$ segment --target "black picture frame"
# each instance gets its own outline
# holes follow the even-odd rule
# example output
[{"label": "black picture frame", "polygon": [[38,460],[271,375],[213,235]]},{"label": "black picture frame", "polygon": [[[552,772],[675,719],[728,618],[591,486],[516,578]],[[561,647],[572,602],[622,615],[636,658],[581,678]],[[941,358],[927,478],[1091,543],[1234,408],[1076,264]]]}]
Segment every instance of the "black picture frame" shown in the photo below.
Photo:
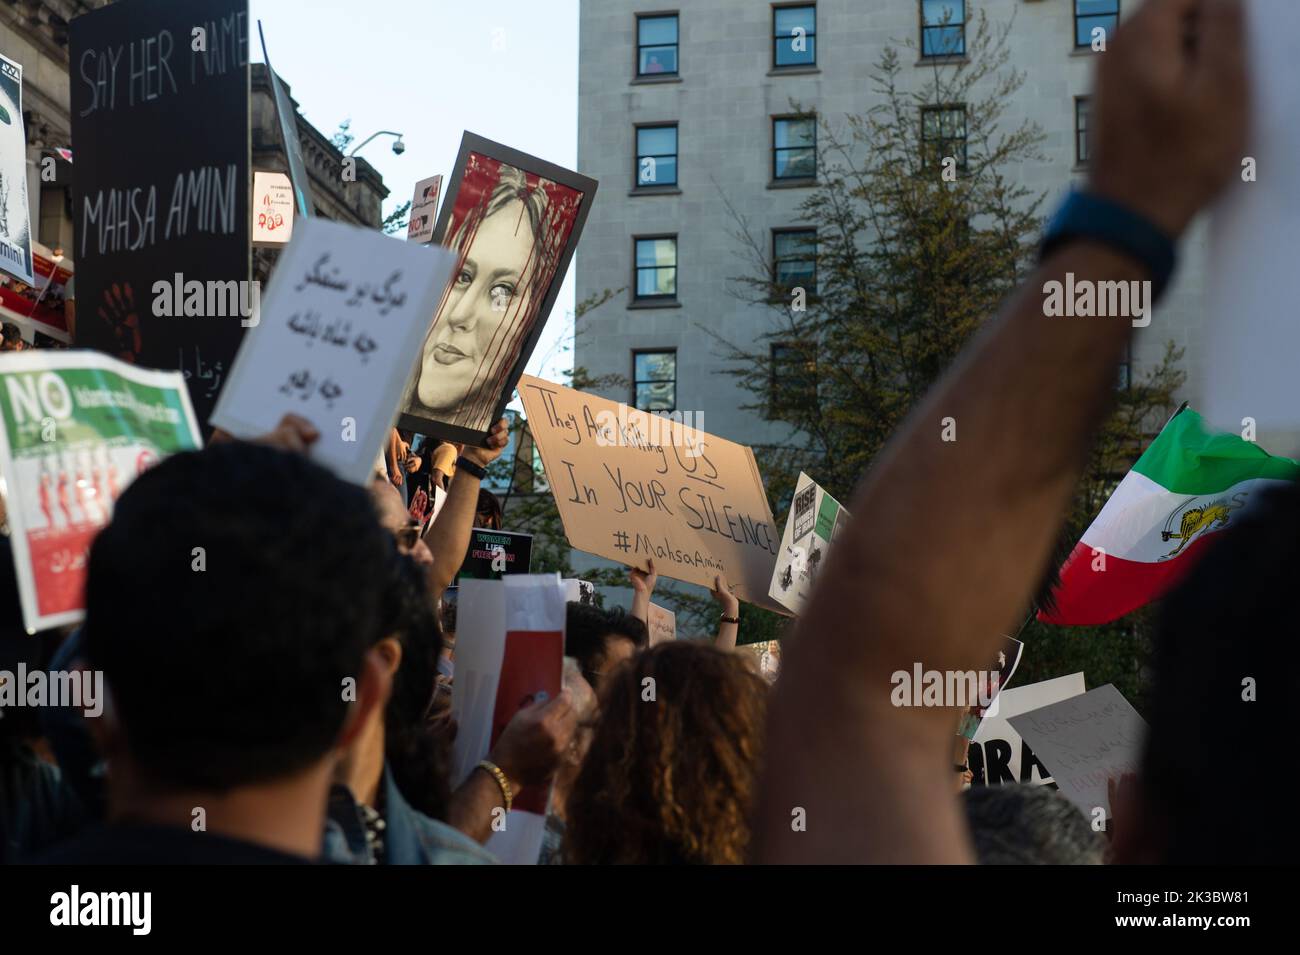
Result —
[{"label": "black picture frame", "polygon": [[[453,212],[456,207],[470,154],[477,154],[555,183],[582,194],[571,231],[557,259],[555,268],[533,325],[528,331],[496,402],[490,423],[502,417],[550,316],[581,236],[598,187],[596,180],[513,148],[467,131],[463,135],[456,161],[439,213],[432,242],[438,245],[445,244]],[[411,405],[423,362],[424,345],[437,320],[437,314],[431,320],[420,353],[414,357],[413,366],[404,390],[397,424],[399,428],[442,440],[479,447],[485,446],[489,430],[475,430],[423,415],[411,413]]]}]

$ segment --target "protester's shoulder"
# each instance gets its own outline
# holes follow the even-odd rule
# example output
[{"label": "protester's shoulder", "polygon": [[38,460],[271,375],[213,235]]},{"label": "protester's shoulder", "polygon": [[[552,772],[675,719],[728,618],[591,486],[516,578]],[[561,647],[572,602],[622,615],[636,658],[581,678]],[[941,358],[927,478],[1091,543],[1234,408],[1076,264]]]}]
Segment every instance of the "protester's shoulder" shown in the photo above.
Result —
[{"label": "protester's shoulder", "polygon": [[309,864],[312,860],[208,832],[196,832],[187,828],[151,826],[104,825],[94,827],[63,843],[30,859],[31,864],[44,865],[187,864],[210,865],[252,865]]},{"label": "protester's shoulder", "polygon": [[476,841],[448,824],[419,813],[415,813],[417,831],[428,856],[428,863],[436,865],[494,865],[499,861]]}]

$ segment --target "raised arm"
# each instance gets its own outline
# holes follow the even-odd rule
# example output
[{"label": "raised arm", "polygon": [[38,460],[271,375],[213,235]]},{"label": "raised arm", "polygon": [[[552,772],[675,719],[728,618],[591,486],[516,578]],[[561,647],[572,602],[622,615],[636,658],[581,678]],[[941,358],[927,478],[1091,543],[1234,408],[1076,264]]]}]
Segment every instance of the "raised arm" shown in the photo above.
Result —
[{"label": "raised arm", "polygon": [[[431,584],[435,597],[440,597],[459,571],[465,558],[477,509],[481,479],[466,468],[458,467],[451,481],[446,498],[438,515],[426,531],[424,539],[435,559],[431,572]],[[460,456],[483,470],[499,457],[508,442],[508,422],[503,418],[493,425],[484,448],[466,447]]]},{"label": "raised arm", "polygon": [[[1131,324],[1125,318],[1049,318],[1044,316],[1043,284],[1050,281],[1142,281],[1152,277],[1140,259],[1095,241],[1071,241],[1051,255],[956,362],[884,450],[854,496],[851,520],[822,574],[786,653],[769,712],[767,761],[755,834],[755,856],[759,862],[970,862],[969,838],[953,795],[953,709],[892,707],[890,676],[898,670],[986,670],[1004,635],[1017,623],[1041,574],[1095,430],[1108,405],[1116,365]],[[1235,0],[1149,0],[1118,32],[1099,64],[1090,192],[1123,205],[1176,238],[1240,166],[1247,106],[1240,4]],[[1198,13],[1197,35],[1213,41],[1184,46],[1185,20]],[[941,420],[956,420],[956,441],[941,441]]]}]

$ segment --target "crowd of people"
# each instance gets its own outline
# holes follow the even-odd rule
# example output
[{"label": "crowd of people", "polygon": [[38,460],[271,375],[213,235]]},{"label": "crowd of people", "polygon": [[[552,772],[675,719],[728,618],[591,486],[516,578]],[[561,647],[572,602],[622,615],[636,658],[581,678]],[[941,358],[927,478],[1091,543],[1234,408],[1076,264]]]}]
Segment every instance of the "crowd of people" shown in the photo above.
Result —
[{"label": "crowd of people", "polygon": [[[1140,772],[1115,786],[1104,832],[1051,787],[970,785],[966,767],[953,762],[956,710],[890,706],[890,674],[922,660],[932,669],[977,670],[1028,603],[1045,565],[1130,328],[1125,321],[1045,319],[1035,289],[1068,273],[1098,281],[1143,279],[1142,263],[1095,240],[1060,244],[911,417],[864,479],[805,612],[792,630],[774,686],[737,647],[740,607],[719,575],[716,632],[649,646],[647,616],[656,568],[631,569],[629,612],[578,601],[567,606],[564,691],[521,708],[467,779],[450,778],[455,661],[440,605],[466,554],[472,527],[509,522],[479,479],[508,443],[504,419],[481,448],[438,445],[395,431],[366,489],[342,481],[310,460],[316,428],[293,415],[256,442],[216,435],[204,450],[177,454],[146,471],[123,494],[90,551],[84,624],[69,633],[23,634],[12,567],[0,567],[3,669],[85,667],[103,673],[110,698],[98,719],[71,709],[14,710],[0,717],[0,862],[489,864],[492,822],[524,786],[552,787],[540,863],[961,862],[1049,864],[1289,860],[1294,839],[1276,825],[1290,790],[1241,772],[1206,773],[1207,754],[1228,752],[1240,771],[1276,758],[1286,726],[1276,710],[1295,687],[1296,642],[1284,632],[1286,579],[1300,568],[1300,490],[1286,488],[1231,530],[1167,602],[1151,668],[1150,730]],[[1122,27],[1100,67],[1089,189],[1178,237],[1239,166],[1248,109],[1240,5],[1232,0],[1151,0]],[[1274,680],[1255,705],[1239,703],[1242,676]],[[961,439],[939,441],[939,420],[955,415]],[[193,572],[192,548],[203,546],[207,569]]]}]

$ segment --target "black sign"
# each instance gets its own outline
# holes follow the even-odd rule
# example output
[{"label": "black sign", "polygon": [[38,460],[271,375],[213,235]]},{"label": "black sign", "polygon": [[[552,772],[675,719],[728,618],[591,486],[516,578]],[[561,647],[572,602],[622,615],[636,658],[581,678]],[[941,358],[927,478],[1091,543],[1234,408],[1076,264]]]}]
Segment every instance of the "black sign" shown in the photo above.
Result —
[{"label": "black sign", "polygon": [[486,579],[499,579],[506,574],[527,574],[530,570],[532,535],[473,527],[468,552],[460,573],[459,578]]},{"label": "black sign", "polygon": [[142,366],[185,372],[198,420],[205,425],[247,325],[253,323],[261,292],[251,284],[248,0],[123,0],[75,19],[70,23],[72,132],[75,156],[73,211],[78,298],[76,343]]}]

